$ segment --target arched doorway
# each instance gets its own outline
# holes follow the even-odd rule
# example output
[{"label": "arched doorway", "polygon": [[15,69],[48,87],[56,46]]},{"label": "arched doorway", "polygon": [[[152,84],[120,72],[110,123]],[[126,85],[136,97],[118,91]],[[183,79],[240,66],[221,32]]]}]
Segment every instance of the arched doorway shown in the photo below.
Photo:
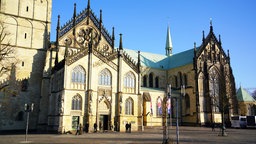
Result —
[{"label": "arched doorway", "polygon": [[[152,112],[153,114],[152,109],[151,97],[150,94],[148,92],[144,92],[143,95],[143,126],[148,126],[148,116],[151,116]],[[150,108],[151,109],[147,109],[148,105]]]},{"label": "arched doorway", "polygon": [[107,98],[103,97],[103,98],[100,102],[99,100],[98,109],[98,115],[99,117],[98,122],[99,130],[104,131],[109,130],[111,129],[110,125],[111,127],[111,119],[110,106],[111,108],[109,100]]}]

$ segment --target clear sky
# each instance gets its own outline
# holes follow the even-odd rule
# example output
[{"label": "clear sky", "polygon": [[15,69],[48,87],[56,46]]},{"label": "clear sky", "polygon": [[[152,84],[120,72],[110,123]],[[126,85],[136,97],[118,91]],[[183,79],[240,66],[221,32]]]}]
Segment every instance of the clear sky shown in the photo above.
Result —
[{"label": "clear sky", "polygon": [[[118,47],[119,41],[119,34],[123,33],[123,47],[125,48],[160,54],[165,54],[165,47],[167,28],[168,24],[170,25],[173,48],[173,54],[178,53],[193,48],[194,42],[196,42],[197,46],[201,45],[202,39],[202,32],[204,29],[206,35],[208,34],[210,25],[210,19],[212,17],[213,29],[216,36],[221,35],[222,45],[225,52],[230,51],[231,63],[236,82],[236,87],[239,88],[241,86],[245,88],[256,88],[256,4],[256,0],[172,0],[91,0],[91,7],[96,16],[99,18],[100,14],[100,9],[102,9],[103,23],[104,27],[112,34],[112,27],[115,27],[115,35],[116,37],[115,46]],[[56,35],[56,30],[57,16],[61,15],[61,25],[63,25],[72,18],[74,3],[77,3],[77,13],[83,10],[87,7],[87,0],[53,0],[51,32],[51,41],[55,41]]]}]

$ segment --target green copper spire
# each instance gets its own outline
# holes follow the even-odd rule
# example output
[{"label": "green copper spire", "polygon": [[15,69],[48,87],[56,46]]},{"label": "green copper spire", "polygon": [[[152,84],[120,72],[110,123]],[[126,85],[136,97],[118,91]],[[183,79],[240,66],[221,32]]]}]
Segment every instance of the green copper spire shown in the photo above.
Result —
[{"label": "green copper spire", "polygon": [[168,56],[172,55],[172,49],[173,49],[171,37],[170,32],[170,28],[168,24],[167,32],[166,43],[166,48],[165,46],[166,52],[166,56]]}]

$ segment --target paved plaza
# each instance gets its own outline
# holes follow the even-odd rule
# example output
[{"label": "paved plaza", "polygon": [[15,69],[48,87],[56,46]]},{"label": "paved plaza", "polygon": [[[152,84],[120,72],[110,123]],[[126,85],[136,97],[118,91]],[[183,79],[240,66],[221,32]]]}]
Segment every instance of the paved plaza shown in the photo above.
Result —
[{"label": "paved plaza", "polygon": [[[158,127],[156,128],[147,128],[142,132],[136,132],[126,133],[122,132],[88,133],[77,136],[76,135],[66,134],[58,135],[60,134],[29,134],[27,142],[25,142],[25,134],[4,135],[0,135],[0,143],[3,144],[34,143],[32,144],[138,144],[142,143],[147,144],[161,144],[163,140],[162,127]],[[220,132],[219,129],[215,129],[213,132],[211,128],[199,127],[186,127],[182,126],[180,129],[180,135],[179,144],[203,144],[207,143],[218,144],[245,144],[252,143],[250,144],[256,143],[256,129],[226,129],[227,136],[218,136]],[[173,143],[176,143],[176,127],[172,127],[170,130],[170,137]]]}]

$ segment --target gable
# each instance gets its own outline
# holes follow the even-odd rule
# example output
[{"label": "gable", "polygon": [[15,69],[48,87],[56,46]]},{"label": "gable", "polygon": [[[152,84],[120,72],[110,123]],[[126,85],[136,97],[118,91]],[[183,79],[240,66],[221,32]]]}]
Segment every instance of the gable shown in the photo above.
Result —
[{"label": "gable", "polygon": [[92,53],[104,62],[108,64],[112,67],[116,69],[117,66],[111,61],[117,57],[117,51],[113,47],[114,39],[113,35],[111,39],[111,37],[102,24],[102,18],[98,19],[91,10],[89,7],[77,15],[75,14],[71,20],[70,20],[63,26],[59,30],[57,26],[57,39],[58,43],[56,43],[57,47],[57,51],[59,51],[58,56],[60,58],[65,59],[67,66],[75,62],[88,54],[89,48],[90,43],[92,47]]},{"label": "gable", "polygon": [[212,25],[210,28],[210,31],[206,38],[205,39],[203,35],[203,41],[201,45],[198,49],[196,55],[197,59],[201,60],[199,61],[204,61],[208,60],[212,62],[221,61],[227,59],[227,56],[224,51],[222,47],[220,38],[219,37],[219,41],[216,37],[213,31]]}]

